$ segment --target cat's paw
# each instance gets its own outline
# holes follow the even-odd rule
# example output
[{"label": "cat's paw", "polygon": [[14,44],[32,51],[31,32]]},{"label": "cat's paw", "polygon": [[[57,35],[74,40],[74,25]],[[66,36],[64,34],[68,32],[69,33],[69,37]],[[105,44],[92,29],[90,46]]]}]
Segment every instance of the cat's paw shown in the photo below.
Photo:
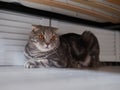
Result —
[{"label": "cat's paw", "polygon": [[27,61],[26,63],[25,61],[24,67],[27,68],[37,68],[37,62],[33,61]]}]

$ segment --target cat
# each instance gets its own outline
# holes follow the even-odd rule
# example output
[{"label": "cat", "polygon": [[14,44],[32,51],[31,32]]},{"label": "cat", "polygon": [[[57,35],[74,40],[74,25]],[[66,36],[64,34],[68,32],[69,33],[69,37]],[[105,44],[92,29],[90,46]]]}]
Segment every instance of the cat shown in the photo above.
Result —
[{"label": "cat", "polygon": [[25,55],[27,59],[24,66],[27,68],[35,68],[48,67],[65,68],[76,68],[93,67],[98,67],[99,65],[99,54],[100,50],[98,41],[95,35],[89,31],[84,31],[81,35],[73,33],[69,33],[61,35],[56,34],[57,28],[45,26],[37,25],[32,25],[32,30],[30,34],[28,42],[25,47]]}]

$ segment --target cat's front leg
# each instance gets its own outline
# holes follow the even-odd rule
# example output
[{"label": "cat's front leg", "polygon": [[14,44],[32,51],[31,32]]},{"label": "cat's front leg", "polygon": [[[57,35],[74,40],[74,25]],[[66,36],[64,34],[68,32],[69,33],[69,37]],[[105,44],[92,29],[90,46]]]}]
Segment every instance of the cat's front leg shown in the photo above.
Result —
[{"label": "cat's front leg", "polygon": [[25,62],[24,67],[27,68],[39,68],[44,67],[46,67],[44,68],[49,67],[49,63],[47,59],[43,59],[42,58],[38,59],[30,59],[29,61]]},{"label": "cat's front leg", "polygon": [[91,56],[89,55],[87,55],[84,61],[80,61],[79,64],[83,67],[89,67],[91,60]]},{"label": "cat's front leg", "polygon": [[29,59],[31,60],[26,61],[24,65],[25,68],[37,68],[38,67],[38,63],[34,60]]}]

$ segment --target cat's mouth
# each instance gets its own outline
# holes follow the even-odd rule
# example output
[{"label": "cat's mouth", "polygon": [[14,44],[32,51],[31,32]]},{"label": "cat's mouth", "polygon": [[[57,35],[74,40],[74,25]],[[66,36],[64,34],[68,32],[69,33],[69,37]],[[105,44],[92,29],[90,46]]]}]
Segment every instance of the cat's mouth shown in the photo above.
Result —
[{"label": "cat's mouth", "polygon": [[51,45],[45,45],[47,44],[41,45],[38,43],[34,43],[34,44],[38,50],[40,50],[42,52],[46,52],[50,51],[54,49],[55,48],[51,47]]},{"label": "cat's mouth", "polygon": [[46,49],[50,49],[51,47],[51,45],[49,44],[45,44],[43,45]]},{"label": "cat's mouth", "polygon": [[46,46],[48,47],[44,47],[47,49],[49,49],[49,46]]}]

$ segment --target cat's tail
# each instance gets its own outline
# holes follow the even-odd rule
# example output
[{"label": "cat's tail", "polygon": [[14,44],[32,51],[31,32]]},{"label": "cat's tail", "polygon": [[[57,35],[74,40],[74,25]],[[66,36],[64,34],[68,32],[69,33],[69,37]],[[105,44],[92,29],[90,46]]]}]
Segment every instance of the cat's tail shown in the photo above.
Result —
[{"label": "cat's tail", "polygon": [[92,32],[88,31],[84,31],[81,36],[82,36],[82,38],[87,45],[88,45],[88,48],[95,47],[97,44],[97,48],[99,48],[99,43],[97,38]]},{"label": "cat's tail", "polygon": [[84,31],[81,36],[82,36],[85,41],[88,42],[94,40],[98,43],[97,37],[90,31]]},{"label": "cat's tail", "polygon": [[84,31],[81,36],[82,36],[82,38],[85,44],[88,55],[92,56],[91,57],[90,67],[91,66],[98,66],[99,62],[100,49],[98,40],[97,39],[97,38],[92,32],[88,31]]}]

